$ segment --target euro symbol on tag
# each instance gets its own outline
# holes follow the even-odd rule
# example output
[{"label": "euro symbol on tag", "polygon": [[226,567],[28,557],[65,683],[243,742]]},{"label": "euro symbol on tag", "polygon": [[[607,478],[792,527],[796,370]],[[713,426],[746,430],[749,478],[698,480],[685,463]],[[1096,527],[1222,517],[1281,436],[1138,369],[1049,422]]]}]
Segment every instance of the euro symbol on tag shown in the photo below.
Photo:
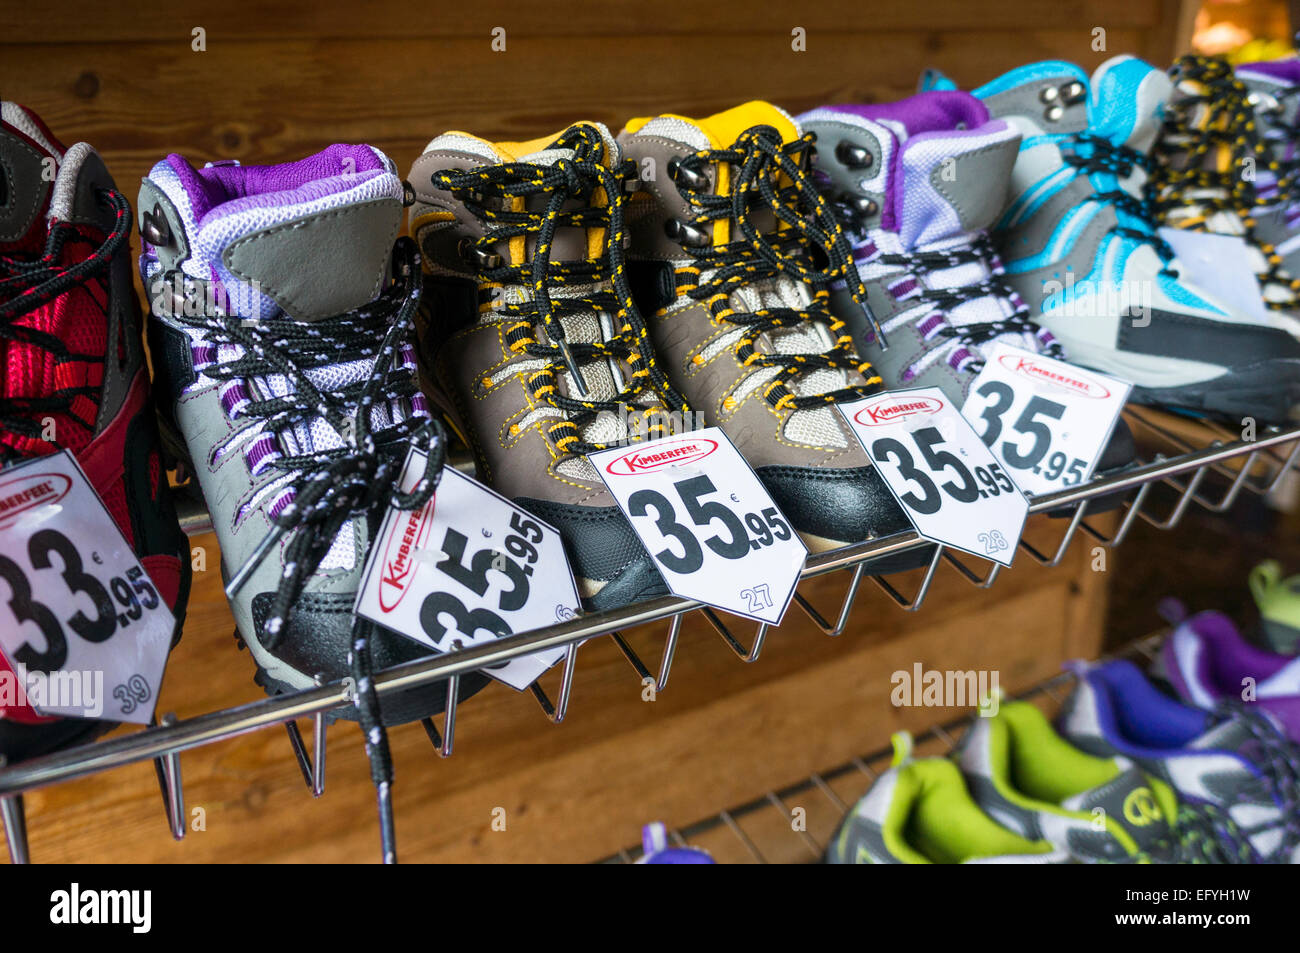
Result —
[{"label": "euro symbol on tag", "polygon": [[734,502],[738,502],[738,497],[737,495],[733,493],[734,494],[730,494],[730,499]]}]

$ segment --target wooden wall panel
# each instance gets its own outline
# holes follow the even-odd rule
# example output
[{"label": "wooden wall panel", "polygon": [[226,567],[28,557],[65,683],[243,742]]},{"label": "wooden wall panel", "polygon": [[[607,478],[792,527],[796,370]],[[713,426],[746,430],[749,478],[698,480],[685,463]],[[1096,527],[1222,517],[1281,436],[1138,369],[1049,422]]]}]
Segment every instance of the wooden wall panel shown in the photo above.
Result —
[{"label": "wooden wall panel", "polygon": [[[78,0],[0,4],[0,95],[35,108],[62,139],[94,143],[131,199],[149,166],[171,150],[202,160],[287,161],[339,141],[368,141],[390,153],[404,171],[430,137],[451,127],[511,140],[546,134],[582,117],[619,125],[651,110],[703,114],[760,96],[797,111],[827,102],[868,101],[909,95],[922,67],[937,66],[968,87],[1032,59],[1060,57],[1090,69],[1115,52],[1137,52],[1158,63],[1171,56],[1173,0],[943,0],[928,3],[833,0],[812,3],[553,1],[541,4],[321,0],[302,13],[271,2],[175,2],[159,8]],[[397,819],[404,860],[592,860],[636,840],[640,824],[656,816],[679,825],[880,745],[899,727],[919,729],[950,712],[888,706],[889,672],[918,660],[931,667],[997,668],[1010,691],[1055,673],[1062,657],[1093,654],[1101,642],[1106,583],[1077,547],[1064,566],[1050,572],[1021,563],[990,592],[976,591],[944,570],[922,614],[903,614],[867,591],[845,637],[826,640],[792,613],[754,666],[743,666],[698,620],[687,627],[668,691],[652,704],[642,701],[635,674],[607,639],[583,647],[569,722],[558,730],[545,722],[531,699],[495,685],[461,710],[456,757],[440,763],[417,725],[395,730]],[[263,732],[182,756],[189,806],[205,808],[208,828],[175,845],[166,832],[150,765],[33,793],[27,798],[33,854],[40,861],[370,861],[376,856],[373,794],[352,726],[332,729],[326,799],[311,804],[282,732]],[[206,539],[209,571],[197,575],[185,637],[171,660],[161,708],[186,716],[260,697],[248,659],[235,651],[212,539]],[[628,634],[647,659],[657,659],[661,634]],[[829,611],[836,583],[824,578],[807,591]],[[488,828],[494,805],[508,809],[507,834]],[[807,52],[791,50],[791,28],[807,30]],[[492,52],[490,30],[505,27],[507,51]],[[191,50],[192,28],[206,30],[206,52]],[[1106,50],[1092,50],[1095,27],[1106,29]]]}]

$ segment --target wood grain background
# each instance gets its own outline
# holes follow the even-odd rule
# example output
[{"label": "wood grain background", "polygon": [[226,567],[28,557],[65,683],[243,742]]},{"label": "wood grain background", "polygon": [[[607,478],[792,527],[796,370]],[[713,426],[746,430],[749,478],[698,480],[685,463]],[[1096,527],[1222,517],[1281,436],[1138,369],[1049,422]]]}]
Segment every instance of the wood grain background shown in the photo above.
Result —
[{"label": "wood grain background", "polygon": [[[1127,50],[1162,64],[1172,57],[1180,4],[1172,0],[943,0],[939,2],[619,2],[475,3],[322,0],[297,13],[270,2],[174,2],[160,7],[63,0],[57,4],[7,2],[0,11],[0,95],[35,108],[64,141],[96,145],[130,199],[150,165],[173,150],[197,162],[225,158],[263,164],[294,159],[337,141],[373,143],[407,169],[428,139],[449,128],[510,140],[542,135],[585,117],[619,128],[626,119],[653,111],[704,114],[756,97],[797,111],[828,102],[870,101],[909,95],[922,68],[935,65],[969,86],[1030,60],[1060,56],[1090,67]],[[637,840],[640,824],[657,817],[680,826],[878,747],[899,727],[920,729],[955,712],[889,706],[889,673],[921,660],[928,668],[996,668],[1011,691],[1055,674],[1063,657],[1094,654],[1101,642],[1106,584],[1078,546],[1065,565],[1051,572],[1021,564],[988,593],[943,574],[923,613],[907,616],[866,590],[845,637],[826,640],[792,612],[756,665],[745,667],[698,621],[686,627],[669,690],[648,704],[632,669],[606,638],[582,649],[569,723],[559,730],[545,722],[532,699],[495,685],[461,709],[456,756],[440,763],[417,725],[395,730],[397,822],[404,861],[593,861]],[[182,756],[188,806],[201,809],[206,828],[174,844],[167,834],[151,765],[140,765],[27,796],[33,857],[45,861],[372,861],[377,855],[373,797],[354,727],[341,724],[330,731],[328,793],[311,804],[282,732],[263,732]],[[172,658],[160,709],[190,715],[257,698],[249,661],[234,650],[230,615],[221,594],[215,540],[195,539],[206,551],[208,571],[197,574],[185,637]],[[817,580],[805,592],[828,611],[846,582]],[[628,638],[648,660],[658,659],[662,632],[632,632]],[[807,859],[804,845],[792,832],[775,859]],[[838,818],[822,810],[809,831],[824,840]],[[507,832],[490,830],[492,808],[506,808]],[[791,30],[806,30],[806,52],[791,50]],[[506,50],[492,51],[494,27],[505,28]],[[206,51],[192,50],[194,28],[205,30]],[[1096,27],[1105,29],[1105,51],[1092,49]]]}]

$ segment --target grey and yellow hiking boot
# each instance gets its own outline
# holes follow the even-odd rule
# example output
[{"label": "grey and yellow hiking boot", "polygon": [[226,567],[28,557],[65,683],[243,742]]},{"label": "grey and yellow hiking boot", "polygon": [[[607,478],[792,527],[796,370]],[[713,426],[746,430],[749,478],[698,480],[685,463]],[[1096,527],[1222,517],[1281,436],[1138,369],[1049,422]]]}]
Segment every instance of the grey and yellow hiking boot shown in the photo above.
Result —
[{"label": "grey and yellow hiking boot", "polygon": [[687,423],[688,410],[660,368],[633,300],[623,259],[623,213],[630,170],[605,126],[579,122],[555,136],[528,143],[493,143],[456,131],[434,138],[412,168],[410,179],[416,194],[410,227],[424,254],[427,305],[420,313],[421,356],[436,384],[435,395],[474,453],[480,479],[559,529],[586,608],[611,609],[668,592],[658,570],[585,454],[599,449],[662,435]]},{"label": "grey and yellow hiking boot", "polygon": [[[268,167],[216,164],[197,169],[177,154],[157,163],[143,182],[139,202],[143,279],[152,304],[151,343],[166,439],[200,484],[220,544],[224,579],[242,582],[230,598],[239,633],[258,666],[257,682],[272,693],[312,687],[316,674],[328,680],[354,675],[354,603],[371,536],[393,495],[393,481],[411,445],[429,445],[431,427],[425,399],[418,391],[411,324],[419,294],[415,248],[397,242],[403,210],[403,185],[387,156],[368,146],[336,145],[300,161]],[[406,722],[439,712],[445,701],[441,685],[391,695],[383,704],[384,723]],[[429,655],[418,642],[378,629],[366,646],[377,669]]]},{"label": "grey and yellow hiking boot", "polygon": [[[707,423],[724,429],[812,550],[823,551],[900,532],[910,526],[836,406],[878,392],[881,379],[854,348],[846,325],[828,309],[830,283],[852,271],[851,253],[844,235],[814,187],[807,167],[811,142],[788,114],[764,102],[752,102],[702,120],[669,115],[631,121],[619,137],[626,154],[638,165],[641,189],[629,202],[630,261],[639,303],[669,376]],[[853,273],[860,308],[866,295]]]}]

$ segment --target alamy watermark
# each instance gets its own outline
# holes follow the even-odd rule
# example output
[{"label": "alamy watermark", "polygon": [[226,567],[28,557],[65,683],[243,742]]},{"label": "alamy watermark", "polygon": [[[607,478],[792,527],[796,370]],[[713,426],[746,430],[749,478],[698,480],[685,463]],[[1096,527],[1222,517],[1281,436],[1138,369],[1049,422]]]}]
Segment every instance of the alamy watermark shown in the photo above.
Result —
[{"label": "alamy watermark", "polygon": [[897,670],[891,674],[891,703],[896,707],[977,707],[980,717],[994,717],[999,711],[1001,694],[998,670],[926,670],[920,661],[913,663],[911,670]]},{"label": "alamy watermark", "polygon": [[0,710],[19,707],[25,702],[38,710],[45,709],[56,709],[62,712],[79,711],[82,717],[99,718],[104,714],[104,671],[57,671],[51,674],[27,670],[25,666],[17,663],[13,670],[0,667]]}]

